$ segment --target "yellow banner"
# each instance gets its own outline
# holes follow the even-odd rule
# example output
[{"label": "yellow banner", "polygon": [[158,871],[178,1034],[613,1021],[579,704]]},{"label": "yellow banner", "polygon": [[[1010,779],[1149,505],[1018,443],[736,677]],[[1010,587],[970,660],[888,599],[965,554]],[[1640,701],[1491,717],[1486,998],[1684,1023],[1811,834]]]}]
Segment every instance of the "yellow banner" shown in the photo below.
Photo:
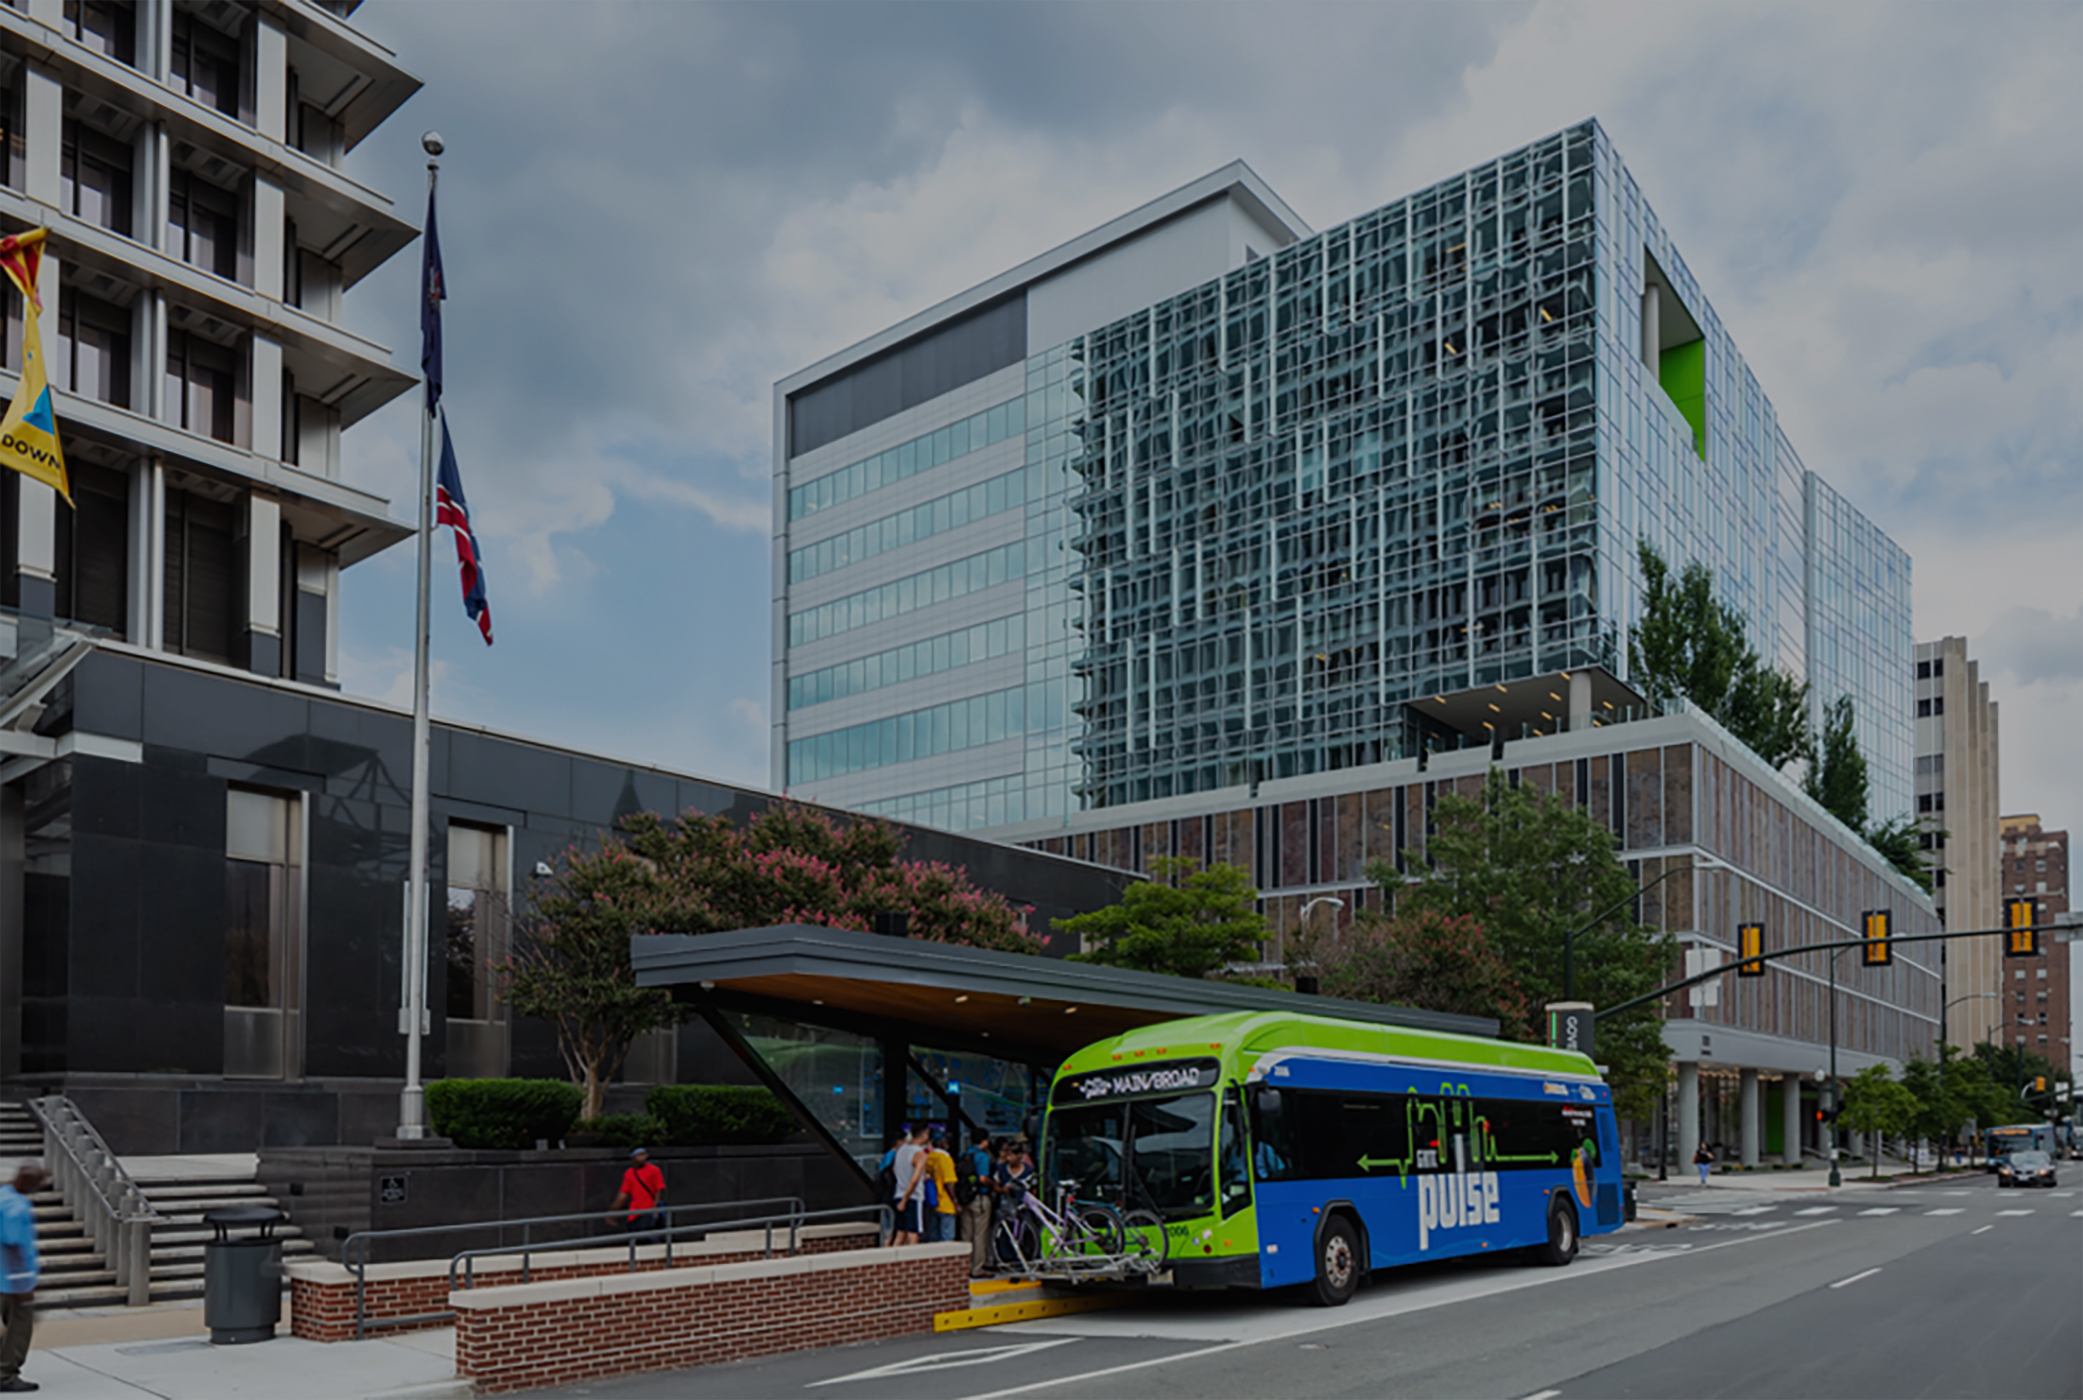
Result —
[{"label": "yellow banner", "polygon": [[9,468],[52,487],[71,504],[67,471],[57,434],[40,333],[38,274],[44,230],[38,229],[0,239],[0,267],[24,296],[23,364],[18,389],[0,425],[0,467]]}]

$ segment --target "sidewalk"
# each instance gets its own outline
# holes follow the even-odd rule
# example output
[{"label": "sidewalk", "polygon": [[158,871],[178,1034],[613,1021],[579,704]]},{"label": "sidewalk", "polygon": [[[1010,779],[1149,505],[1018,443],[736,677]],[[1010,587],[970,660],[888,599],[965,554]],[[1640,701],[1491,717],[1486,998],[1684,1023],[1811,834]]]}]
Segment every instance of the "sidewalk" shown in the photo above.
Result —
[{"label": "sidewalk", "polygon": [[363,1400],[469,1396],[470,1386],[455,1376],[452,1328],[326,1345],[290,1337],[286,1323],[273,1341],[217,1348],[207,1341],[199,1302],[137,1309],[83,1310],[39,1316],[34,1343],[23,1373],[54,1400],[213,1400],[217,1397],[294,1397],[298,1400]]}]

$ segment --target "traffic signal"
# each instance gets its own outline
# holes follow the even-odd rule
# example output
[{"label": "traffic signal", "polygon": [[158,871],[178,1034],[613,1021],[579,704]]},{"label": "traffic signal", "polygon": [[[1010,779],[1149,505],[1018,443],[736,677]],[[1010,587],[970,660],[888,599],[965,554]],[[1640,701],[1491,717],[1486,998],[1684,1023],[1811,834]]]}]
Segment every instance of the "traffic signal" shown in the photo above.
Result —
[{"label": "traffic signal", "polygon": [[2006,958],[2034,957],[2038,954],[2036,922],[2036,901],[2029,898],[2014,898],[2006,902],[2007,923]]},{"label": "traffic signal", "polygon": [[2035,1076],[2033,1088],[2033,1092],[2037,1094],[2046,1093],[2047,1080],[2046,1076]]},{"label": "traffic signal", "polygon": [[1887,910],[1866,911],[1864,918],[1862,961],[1865,966],[1889,966],[1893,957],[1889,939],[1891,920],[1891,912]]},{"label": "traffic signal", "polygon": [[1758,923],[1747,923],[1739,926],[1737,976],[1742,977],[1763,977],[1767,968],[1761,958],[1763,951],[1763,925]]}]

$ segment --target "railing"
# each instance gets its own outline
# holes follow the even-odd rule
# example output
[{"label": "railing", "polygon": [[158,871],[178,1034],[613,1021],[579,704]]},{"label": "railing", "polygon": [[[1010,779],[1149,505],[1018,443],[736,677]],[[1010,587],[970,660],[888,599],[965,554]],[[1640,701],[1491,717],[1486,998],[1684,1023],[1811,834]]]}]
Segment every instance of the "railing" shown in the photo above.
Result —
[{"label": "railing", "polygon": [[[356,1232],[343,1240],[341,1262],[355,1278],[355,1336],[362,1339],[372,1328],[420,1326],[452,1320],[450,1311],[371,1319],[367,1313],[367,1272],[374,1243],[478,1231],[521,1231],[523,1242],[462,1251],[452,1256],[450,1270],[451,1289],[459,1261],[469,1279],[475,1258],[519,1253],[522,1257],[522,1281],[528,1281],[531,1255],[548,1250],[575,1250],[621,1243],[627,1247],[629,1269],[637,1268],[637,1247],[664,1241],[666,1266],[671,1267],[673,1239],[730,1228],[768,1227],[767,1252],[772,1252],[773,1226],[787,1223],[789,1250],[794,1252],[802,1223],[838,1214],[858,1214],[872,1207],[857,1207],[834,1211],[805,1212],[803,1198],[792,1196],[659,1207],[647,1214],[663,1219],[663,1227],[631,1232],[617,1227],[611,1235],[533,1239],[534,1230],[545,1227],[598,1226],[611,1220],[619,1226],[630,1212],[618,1210]],[[778,1205],[784,1210],[749,1217],[749,1222],[687,1219],[720,1212],[742,1211]],[[891,1229],[893,1217],[882,1222],[885,1239]]]},{"label": "railing", "polygon": [[[879,1238],[888,1239],[894,1228],[894,1208],[886,1204],[867,1204],[808,1212],[798,1208],[786,1214],[749,1216],[737,1219],[705,1222],[698,1227],[672,1226],[628,1234],[628,1271],[637,1270],[637,1246],[665,1242],[664,1267],[672,1267],[672,1239],[690,1229],[697,1229],[703,1234],[733,1230],[764,1229],[762,1257],[773,1257],[776,1225],[785,1226],[787,1232],[785,1252],[793,1255],[799,1247],[801,1229],[806,1222],[834,1220],[871,1214],[877,1217]],[[474,1267],[477,1259],[522,1254],[521,1282],[529,1282],[529,1246],[492,1246],[460,1252],[451,1259],[448,1279],[452,1290],[456,1287],[459,1266],[464,1288],[474,1287]]]},{"label": "railing", "polygon": [[31,1100],[27,1106],[40,1125],[44,1138],[46,1163],[54,1185],[68,1208],[80,1219],[97,1252],[108,1261],[119,1285],[125,1288],[129,1305],[142,1305],[150,1301],[152,1224],[160,1217],[87,1118],[67,1096],[53,1095]]}]

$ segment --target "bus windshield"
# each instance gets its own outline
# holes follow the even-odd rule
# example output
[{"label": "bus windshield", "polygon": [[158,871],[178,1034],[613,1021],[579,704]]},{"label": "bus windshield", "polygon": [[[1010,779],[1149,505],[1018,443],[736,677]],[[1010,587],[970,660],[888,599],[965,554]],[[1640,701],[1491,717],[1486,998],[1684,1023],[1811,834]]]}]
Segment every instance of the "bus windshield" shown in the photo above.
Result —
[{"label": "bus windshield", "polygon": [[1166,1216],[1189,1217],[1208,1213],[1213,1203],[1215,1097],[1207,1092],[1164,1098],[1064,1106],[1050,1113],[1048,1179],[1053,1183],[1075,1183],[1082,1194],[1123,1199],[1133,1208],[1148,1208]]}]

